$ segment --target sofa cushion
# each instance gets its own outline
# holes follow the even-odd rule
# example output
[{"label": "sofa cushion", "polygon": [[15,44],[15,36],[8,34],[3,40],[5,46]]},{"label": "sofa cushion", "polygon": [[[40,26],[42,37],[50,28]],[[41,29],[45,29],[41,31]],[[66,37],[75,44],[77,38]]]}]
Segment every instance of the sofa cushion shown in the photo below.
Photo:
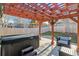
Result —
[{"label": "sofa cushion", "polygon": [[71,40],[71,37],[60,37],[60,40],[66,40],[64,41],[68,40]]},{"label": "sofa cushion", "polygon": [[68,41],[60,40],[57,42],[59,43],[68,45]]}]

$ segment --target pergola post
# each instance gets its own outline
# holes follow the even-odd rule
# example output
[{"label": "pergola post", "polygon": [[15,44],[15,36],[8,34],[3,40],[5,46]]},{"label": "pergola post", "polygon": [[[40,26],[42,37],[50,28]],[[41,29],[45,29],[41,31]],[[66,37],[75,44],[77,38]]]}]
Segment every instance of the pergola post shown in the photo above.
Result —
[{"label": "pergola post", "polygon": [[78,18],[78,22],[77,25],[78,23],[77,28],[77,51],[79,54],[79,16]]},{"label": "pergola post", "polygon": [[54,23],[55,23],[53,19],[51,22],[50,20],[51,29],[52,33],[51,31],[52,38],[50,39],[52,39],[51,43],[53,46],[54,42]]},{"label": "pergola post", "polygon": [[38,26],[39,24],[39,39],[41,39],[41,31],[42,27],[40,26],[42,26],[42,22],[39,22]]},{"label": "pergola post", "polygon": [[54,42],[54,24],[51,25],[52,29],[52,41],[51,43],[53,46]]}]

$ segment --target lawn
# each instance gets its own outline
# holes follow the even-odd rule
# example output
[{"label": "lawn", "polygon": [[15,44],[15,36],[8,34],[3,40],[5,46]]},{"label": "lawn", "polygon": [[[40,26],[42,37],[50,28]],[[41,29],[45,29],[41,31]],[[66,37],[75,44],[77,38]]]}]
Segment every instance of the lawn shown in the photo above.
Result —
[{"label": "lawn", "polygon": [[[54,35],[57,39],[57,36],[70,36],[71,38],[71,42],[73,43],[77,43],[77,34],[75,33],[69,34],[71,33],[66,33],[58,32],[54,32]],[[46,35],[51,36],[51,32],[50,31],[48,32],[41,34],[45,36]]]}]

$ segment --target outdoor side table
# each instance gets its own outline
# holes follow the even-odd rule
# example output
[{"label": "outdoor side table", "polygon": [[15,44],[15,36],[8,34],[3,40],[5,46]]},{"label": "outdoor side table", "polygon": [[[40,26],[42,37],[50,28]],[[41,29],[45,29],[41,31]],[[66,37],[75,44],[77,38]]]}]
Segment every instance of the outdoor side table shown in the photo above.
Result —
[{"label": "outdoor side table", "polygon": [[61,47],[59,51],[59,56],[75,56],[76,55],[76,51],[73,49],[65,47]]}]

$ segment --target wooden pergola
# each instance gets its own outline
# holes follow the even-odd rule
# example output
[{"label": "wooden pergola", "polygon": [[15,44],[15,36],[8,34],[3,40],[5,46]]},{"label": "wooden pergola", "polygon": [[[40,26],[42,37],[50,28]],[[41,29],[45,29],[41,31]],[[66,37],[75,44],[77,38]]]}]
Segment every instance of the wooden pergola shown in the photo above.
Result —
[{"label": "wooden pergola", "polygon": [[60,19],[70,18],[72,20],[78,24],[78,25],[77,29],[78,27],[77,32],[77,50],[79,53],[79,4],[75,3],[4,3],[3,6],[4,6],[3,13],[6,14],[15,16],[24,18],[28,18],[33,20],[37,20],[39,23],[39,33],[42,34],[40,33],[41,29],[41,24],[46,21],[47,21],[51,24],[52,30],[52,45],[54,42],[54,24]]}]

